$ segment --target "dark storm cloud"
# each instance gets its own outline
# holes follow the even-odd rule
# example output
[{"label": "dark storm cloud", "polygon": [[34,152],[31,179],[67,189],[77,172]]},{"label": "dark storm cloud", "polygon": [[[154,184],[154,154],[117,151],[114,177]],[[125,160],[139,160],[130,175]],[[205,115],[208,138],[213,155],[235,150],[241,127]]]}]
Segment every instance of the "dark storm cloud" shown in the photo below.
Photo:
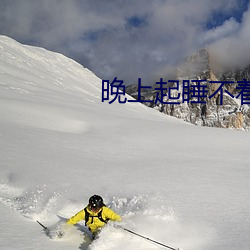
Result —
[{"label": "dark storm cloud", "polygon": [[[27,0],[0,0],[0,33],[14,38],[21,42],[37,45],[56,51],[61,52],[80,62],[102,78],[109,79],[116,77],[123,79],[127,83],[136,82],[140,76],[148,84],[160,77],[165,77],[168,71],[181,60],[200,48],[213,44],[214,51],[225,54],[225,43],[228,48],[244,44],[243,49],[248,49],[248,43],[244,42],[249,36],[249,12],[245,13],[244,18],[240,21],[232,17],[236,10],[239,12],[239,5],[237,0],[199,0],[187,0],[183,1],[169,0],[74,0],[45,0],[41,1]],[[207,30],[208,24],[216,11],[228,17],[216,27],[216,20],[213,20],[213,28]],[[233,38],[236,33],[239,40]]]}]

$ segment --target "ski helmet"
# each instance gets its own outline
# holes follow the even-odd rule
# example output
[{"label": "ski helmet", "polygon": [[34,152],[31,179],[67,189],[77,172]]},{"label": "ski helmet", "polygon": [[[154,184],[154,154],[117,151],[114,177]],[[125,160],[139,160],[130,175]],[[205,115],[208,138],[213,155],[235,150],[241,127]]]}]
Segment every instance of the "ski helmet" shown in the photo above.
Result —
[{"label": "ski helmet", "polygon": [[91,196],[89,200],[89,204],[90,208],[94,210],[98,210],[103,207],[104,204],[103,201],[102,197],[98,195],[95,195]]}]

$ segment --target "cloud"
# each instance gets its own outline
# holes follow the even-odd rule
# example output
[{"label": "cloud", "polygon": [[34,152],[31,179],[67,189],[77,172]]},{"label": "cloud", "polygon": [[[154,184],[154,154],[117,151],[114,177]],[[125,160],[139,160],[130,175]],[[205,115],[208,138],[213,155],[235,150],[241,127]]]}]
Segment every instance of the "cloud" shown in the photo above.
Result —
[{"label": "cloud", "polygon": [[[102,78],[111,80],[115,77],[122,79],[127,84],[137,81],[140,76],[146,84],[151,84],[156,80],[167,75],[169,71],[184,58],[202,47],[212,44],[219,52],[223,43],[230,47],[229,43],[236,43],[231,35],[238,33],[242,40],[247,32],[247,13],[242,24],[232,17],[239,5],[237,0],[199,0],[154,0],[132,0],[128,1],[120,0],[51,0],[37,1],[29,0],[15,1],[1,0],[0,5],[0,33],[10,36],[21,42],[42,46],[48,49],[60,52],[78,61]],[[216,26],[216,20],[214,20],[214,28],[207,30],[206,25],[218,10],[228,17],[223,23]]]},{"label": "cloud", "polygon": [[223,65],[227,67],[244,67],[250,64],[250,58],[249,54],[250,48],[250,8],[244,13],[244,14],[241,22],[235,23],[234,20],[231,26],[231,32],[226,32],[228,29],[228,23],[224,23],[221,27],[217,28],[226,34],[223,36],[219,39],[215,40],[214,42],[210,44],[210,50],[219,65]]},{"label": "cloud", "polygon": [[225,20],[223,24],[220,26],[218,26],[215,28],[205,31],[203,36],[200,38],[202,38],[201,41],[202,44],[210,44],[226,37],[231,36],[229,35],[234,34],[239,30],[240,26],[240,25],[233,17],[228,20]]}]

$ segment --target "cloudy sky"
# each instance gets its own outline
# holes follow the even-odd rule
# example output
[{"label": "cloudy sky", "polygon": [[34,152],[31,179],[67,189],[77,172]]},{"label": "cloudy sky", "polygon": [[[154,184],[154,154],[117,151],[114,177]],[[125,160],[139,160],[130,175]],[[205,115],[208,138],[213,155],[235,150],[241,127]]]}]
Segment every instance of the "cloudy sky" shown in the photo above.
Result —
[{"label": "cloudy sky", "polygon": [[78,61],[103,79],[112,80],[117,77],[126,83],[124,84],[137,83],[138,77],[142,78],[142,84],[148,84],[153,83],[161,77],[165,77],[171,68],[175,67],[181,60],[201,48],[210,47],[221,61],[239,64],[250,63],[250,0],[0,0],[0,34],[9,36],[23,43],[39,46],[62,53]]}]

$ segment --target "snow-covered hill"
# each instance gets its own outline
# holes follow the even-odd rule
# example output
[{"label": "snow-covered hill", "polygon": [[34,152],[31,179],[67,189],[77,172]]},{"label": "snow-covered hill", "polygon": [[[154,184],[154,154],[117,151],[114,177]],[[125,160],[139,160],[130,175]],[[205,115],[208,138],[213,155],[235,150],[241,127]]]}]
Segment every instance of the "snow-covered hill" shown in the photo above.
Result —
[{"label": "snow-covered hill", "polygon": [[250,134],[245,132],[197,127],[167,116],[138,103],[110,104],[101,101],[101,80],[91,72],[75,62],[61,55],[39,48],[22,45],[7,37],[0,36],[0,198],[1,224],[0,249],[79,249],[102,250],[106,249],[137,250],[163,249],[162,247],[108,225],[92,245],[79,227],[73,227],[62,240],[51,240],[43,232],[41,227],[36,223],[37,219],[52,227],[59,219],[57,215],[68,218],[80,210],[87,204],[89,196],[96,193],[102,195],[107,205],[113,209],[123,217],[122,225],[138,233],[173,247],[181,247],[186,250],[208,250],[217,249],[224,250],[235,249],[248,250],[250,245],[249,234],[250,203],[249,198],[250,191],[249,148]]}]

